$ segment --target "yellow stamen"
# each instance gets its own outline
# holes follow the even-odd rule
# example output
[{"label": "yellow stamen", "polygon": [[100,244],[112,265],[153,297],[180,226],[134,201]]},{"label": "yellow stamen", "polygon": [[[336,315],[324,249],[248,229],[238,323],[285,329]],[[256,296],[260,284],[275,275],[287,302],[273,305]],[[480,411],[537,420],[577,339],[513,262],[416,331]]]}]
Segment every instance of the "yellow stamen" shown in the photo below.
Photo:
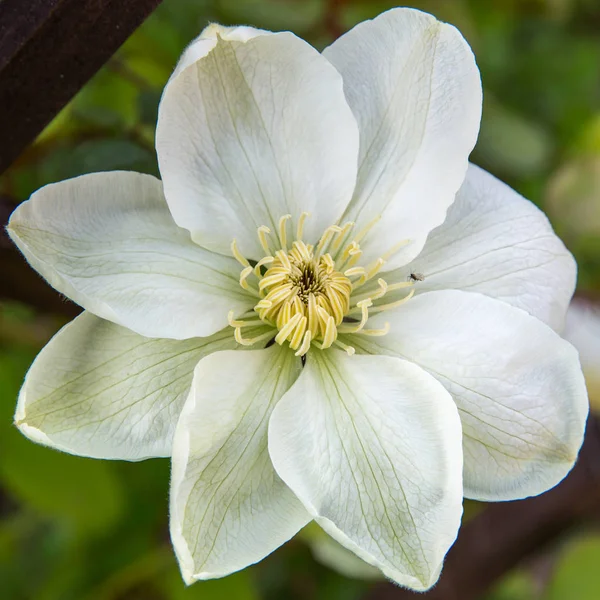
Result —
[{"label": "yellow stamen", "polygon": [[249,285],[247,281],[248,276],[253,273],[253,269],[250,265],[241,270],[239,282],[241,287],[246,290],[260,297],[259,291]]},{"label": "yellow stamen", "polygon": [[312,215],[308,212],[303,212],[300,216],[298,221],[296,235],[296,239],[298,240],[302,240],[303,236],[304,226],[306,218],[310,217]]},{"label": "yellow stamen", "polygon": [[259,239],[260,244],[267,255],[271,254],[270,253],[269,245],[268,240],[266,236],[270,234],[271,232],[270,228],[261,224],[257,231]]},{"label": "yellow stamen", "polygon": [[384,336],[388,334],[390,330],[390,326],[389,322],[384,323],[384,328],[380,329],[363,329],[357,333],[360,335],[364,335],[371,336],[375,337]]},{"label": "yellow stamen", "polygon": [[239,327],[234,329],[234,337],[237,343],[244,346],[251,346],[265,339],[273,337],[273,332],[271,331],[265,333],[255,337],[246,339],[242,337],[241,330]]},{"label": "yellow stamen", "polygon": [[361,229],[355,237],[354,235],[354,240],[356,243],[360,243],[371,229],[382,219],[380,215],[371,220],[362,230]]},{"label": "yellow stamen", "polygon": [[247,259],[243,256],[239,250],[237,244],[237,242],[234,238],[231,244],[231,250],[233,255],[240,264],[244,267],[248,267],[249,263]]},{"label": "yellow stamen", "polygon": [[349,356],[353,356],[355,353],[355,348],[351,346],[347,345],[342,342],[336,339],[334,343],[337,347],[338,346],[344,350]]},{"label": "yellow stamen", "polygon": [[332,249],[335,251],[339,249],[349,231],[354,227],[355,223],[349,221],[344,224],[341,229],[338,233],[332,245]]},{"label": "yellow stamen", "polygon": [[303,356],[307,353],[310,348],[311,339],[312,335],[310,330],[308,330],[304,333],[304,337],[301,345],[295,354],[295,356]]},{"label": "yellow stamen", "polygon": [[286,225],[288,220],[292,218],[292,214],[288,214],[281,217],[279,221],[278,227],[279,231],[279,236],[281,247],[284,251],[287,251],[287,227]]},{"label": "yellow stamen", "polygon": [[[376,286],[369,284],[358,294],[354,292],[374,278],[391,255],[409,242],[404,240],[366,267],[359,264],[363,254],[359,243],[380,219],[374,219],[352,239],[353,222],[327,227],[315,246],[303,241],[304,225],[310,213],[302,212],[296,225],[296,238],[289,246],[288,233],[288,221],[293,217],[285,215],[279,219],[275,236],[267,226],[258,227],[257,234],[265,255],[254,263],[243,257],[234,239],[231,245],[232,254],[242,266],[239,281],[242,288],[258,297],[253,315],[248,313],[236,319],[232,310],[228,315],[228,322],[238,343],[249,346],[268,338],[282,346],[286,341],[297,356],[305,356],[313,345],[322,350],[335,346],[351,355],[355,352],[354,348],[338,340],[338,334],[383,335],[389,331],[389,323],[383,329],[369,329],[367,325],[372,314],[398,307],[412,297],[414,289],[399,301],[374,305],[391,291],[411,287],[414,281],[389,284],[380,277]],[[242,329],[261,324],[268,326],[269,332],[245,340]],[[360,313],[360,320],[356,321],[345,317]],[[250,276],[256,278],[257,283],[250,284]]]},{"label": "yellow stamen", "polygon": [[338,329],[339,333],[356,333],[363,329],[366,324],[369,317],[369,309],[372,305],[372,299],[367,299],[362,301],[357,304],[357,308],[360,309],[362,315],[360,323],[352,324],[342,324]]},{"label": "yellow stamen", "polygon": [[400,306],[405,303],[413,297],[415,291],[413,288],[407,295],[407,296],[395,302],[390,303],[376,306],[371,311],[372,314],[377,313],[396,308]]},{"label": "yellow stamen", "polygon": [[254,272],[257,277],[261,277],[261,267],[271,263],[275,260],[274,257],[270,256],[265,256],[267,257],[263,257],[260,261],[258,261],[254,268]]}]

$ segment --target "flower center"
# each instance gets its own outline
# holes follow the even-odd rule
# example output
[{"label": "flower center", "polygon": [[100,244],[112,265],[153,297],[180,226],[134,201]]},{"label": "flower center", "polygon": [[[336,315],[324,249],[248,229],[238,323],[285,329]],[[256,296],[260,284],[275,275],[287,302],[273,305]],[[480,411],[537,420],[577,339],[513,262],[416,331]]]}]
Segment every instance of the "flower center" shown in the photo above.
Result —
[{"label": "flower center", "polygon": [[[240,253],[234,240],[231,247],[233,255],[241,263],[240,285],[258,298],[253,310],[259,317],[253,319],[251,314],[234,319],[233,311],[229,313],[229,324],[234,327],[236,340],[242,345],[252,345],[267,338],[273,338],[280,345],[287,341],[297,356],[304,356],[312,345],[321,350],[336,345],[352,355],[355,349],[337,338],[341,334],[385,335],[389,330],[389,323],[382,329],[365,329],[370,315],[400,305],[412,297],[414,290],[399,300],[388,304],[379,303],[380,299],[391,291],[413,286],[416,279],[389,285],[381,277],[374,282],[374,277],[382,269],[386,259],[408,242],[403,241],[386,254],[367,267],[357,266],[362,254],[359,243],[376,221],[369,224],[365,229],[353,236],[354,223],[349,222],[341,226],[334,225],[327,228],[316,246],[303,242],[303,229],[308,213],[303,213],[298,220],[295,239],[288,248],[288,224],[291,214],[280,218],[277,237],[265,226],[258,227],[258,237],[266,255],[253,265]],[[242,328],[260,323],[266,324],[278,331],[275,335],[272,331],[253,338],[243,338]]]}]

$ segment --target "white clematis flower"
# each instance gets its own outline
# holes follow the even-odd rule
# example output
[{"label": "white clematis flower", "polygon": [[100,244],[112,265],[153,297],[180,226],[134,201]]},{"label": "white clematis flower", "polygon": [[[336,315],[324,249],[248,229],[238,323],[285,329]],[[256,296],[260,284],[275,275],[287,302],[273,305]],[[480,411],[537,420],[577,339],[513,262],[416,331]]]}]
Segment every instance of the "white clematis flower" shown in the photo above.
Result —
[{"label": "white clematis flower", "polygon": [[492,176],[466,162],[479,132],[481,85],[473,54],[457,30],[420,11],[396,8],[354,28],[321,54],[293,34],[210,26],[186,52],[162,95],[156,143],[163,182],[134,172],[99,173],[44,187],[13,213],[8,232],[34,268],[57,289],[87,309],[48,344],[31,367],[19,398],[15,423],[31,439],[65,451],[93,457],[134,460],[155,456],[172,456],[171,534],[186,582],[229,574],[263,558],[313,519],[332,537],[399,584],[424,591],[435,582],[460,524],[463,497],[502,501],[540,493],[558,483],[572,467],[581,443],[588,407],[577,352],[558,335],[574,287],[575,264],[541,212]]}]

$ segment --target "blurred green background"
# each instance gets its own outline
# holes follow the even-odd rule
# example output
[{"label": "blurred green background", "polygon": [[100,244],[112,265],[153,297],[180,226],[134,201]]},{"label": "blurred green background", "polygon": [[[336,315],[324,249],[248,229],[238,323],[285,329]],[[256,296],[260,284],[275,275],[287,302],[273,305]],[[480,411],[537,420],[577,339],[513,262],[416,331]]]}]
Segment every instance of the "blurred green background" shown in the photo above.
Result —
[{"label": "blurred green background", "polygon": [[[371,581],[346,577],[321,564],[338,551],[311,528],[258,565],[223,580],[199,583],[188,589],[182,584],[169,543],[167,526],[168,460],[153,460],[140,463],[103,462],[69,456],[37,446],[21,437],[11,424],[17,393],[27,368],[43,344],[65,321],[65,317],[41,313],[18,303],[0,302],[0,599],[5,600],[155,600],[216,599],[263,600],[280,599],[351,600],[363,597]],[[579,263],[578,294],[600,300],[600,1],[591,0],[425,0],[407,3],[458,26],[473,47],[482,73],[485,99],[481,134],[473,159],[541,206]],[[117,169],[138,170],[158,175],[153,139],[159,98],[163,86],[183,49],[209,21],[291,30],[322,49],[340,32],[395,5],[388,1],[266,0],[167,0],[43,132],[35,144],[0,178],[0,193],[18,203],[44,184],[88,172]],[[487,600],[597,600],[600,596],[600,534],[578,532],[503,580]]]}]

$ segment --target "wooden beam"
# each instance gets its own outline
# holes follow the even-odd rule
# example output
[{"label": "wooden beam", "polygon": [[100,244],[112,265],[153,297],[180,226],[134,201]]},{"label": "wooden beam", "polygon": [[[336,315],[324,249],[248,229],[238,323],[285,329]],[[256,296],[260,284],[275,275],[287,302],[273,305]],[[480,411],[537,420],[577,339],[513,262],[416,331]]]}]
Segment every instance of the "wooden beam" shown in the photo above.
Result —
[{"label": "wooden beam", "polygon": [[35,138],[60,110],[100,68],[159,4],[162,0],[0,0],[0,173],[4,171]]}]

